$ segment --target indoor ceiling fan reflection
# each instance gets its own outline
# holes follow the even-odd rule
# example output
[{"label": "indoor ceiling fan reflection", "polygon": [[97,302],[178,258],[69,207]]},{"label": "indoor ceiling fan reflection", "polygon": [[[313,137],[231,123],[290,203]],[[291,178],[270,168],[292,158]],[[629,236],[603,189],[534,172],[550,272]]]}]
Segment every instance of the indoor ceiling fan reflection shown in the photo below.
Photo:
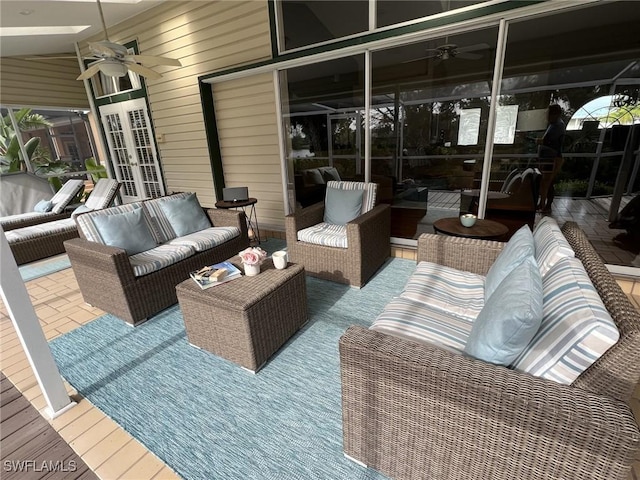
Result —
[{"label": "indoor ceiling fan reflection", "polygon": [[457,44],[449,43],[435,48],[426,50],[426,55],[401,62],[404,63],[408,63],[420,60],[433,58],[444,61],[454,58],[457,58],[469,60],[479,60],[484,56],[479,53],[473,53],[478,51],[490,49],[491,47],[485,43],[481,43],[473,45],[459,47]]},{"label": "indoor ceiling fan reflection", "polygon": [[87,79],[100,72],[111,77],[121,77],[127,74],[128,71],[132,71],[144,77],[151,79],[156,79],[161,78],[161,75],[148,67],[157,65],[176,66],[181,66],[181,62],[176,59],[157,56],[129,54],[127,48],[122,45],[115,43],[109,41],[108,34],[101,5],[100,0],[96,0],[102,24],[105,39],[102,41],[89,43],[89,48],[92,54],[84,59],[89,60],[94,60],[82,74],[76,80],[82,80]]}]

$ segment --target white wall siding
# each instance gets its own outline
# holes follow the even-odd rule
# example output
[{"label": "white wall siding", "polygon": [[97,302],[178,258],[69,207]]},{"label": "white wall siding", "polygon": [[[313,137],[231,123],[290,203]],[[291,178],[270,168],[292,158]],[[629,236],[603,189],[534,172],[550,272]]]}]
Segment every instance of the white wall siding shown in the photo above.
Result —
[{"label": "white wall siding", "polygon": [[[108,30],[111,41],[123,44],[136,38],[141,54],[165,56],[180,59],[182,67],[157,66],[152,68],[163,75],[162,79],[147,81],[148,94],[155,131],[164,137],[164,141],[158,144],[160,157],[168,192],[177,191],[195,191],[203,206],[212,206],[216,202],[209,152],[206,139],[198,80],[199,76],[240,64],[271,58],[271,50],[267,0],[224,0],[220,1],[166,2]],[[82,45],[83,53],[88,53],[86,45]],[[100,37],[93,37],[90,41],[100,40]]]},{"label": "white wall siding", "polygon": [[258,199],[256,207],[260,225],[264,228],[284,229],[284,210],[281,166],[278,142],[277,121],[273,75],[269,73],[241,79],[212,84],[226,186],[248,186],[249,195]]},{"label": "white wall siding", "polygon": [[76,58],[49,60],[27,60],[10,57],[1,57],[0,62],[1,79],[0,86],[0,98],[3,105],[35,107],[49,107],[89,109],[89,103],[83,82],[75,80],[80,73],[78,62]]}]

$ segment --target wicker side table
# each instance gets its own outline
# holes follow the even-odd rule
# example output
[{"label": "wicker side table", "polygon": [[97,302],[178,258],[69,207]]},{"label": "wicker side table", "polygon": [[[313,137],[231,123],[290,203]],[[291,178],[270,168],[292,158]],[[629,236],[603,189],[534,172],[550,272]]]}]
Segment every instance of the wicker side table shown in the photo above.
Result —
[{"label": "wicker side table", "polygon": [[[263,263],[259,276],[243,276],[221,285],[203,290],[191,279],[185,280],[175,288],[183,316],[188,339],[191,344],[238,364],[255,373],[308,319],[304,268],[300,265],[290,264],[285,270],[277,270],[270,259]],[[237,257],[232,262],[238,264]]]}]

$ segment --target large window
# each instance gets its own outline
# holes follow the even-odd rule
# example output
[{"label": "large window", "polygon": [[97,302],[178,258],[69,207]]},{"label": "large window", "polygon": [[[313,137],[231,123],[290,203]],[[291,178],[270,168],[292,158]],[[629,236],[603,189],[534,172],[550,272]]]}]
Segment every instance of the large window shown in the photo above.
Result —
[{"label": "large window", "polygon": [[[373,31],[379,28],[389,27],[407,22],[444,14],[465,8],[469,9],[484,3],[497,3],[484,0],[277,0],[279,48],[283,51],[315,45]],[[370,5],[375,8],[375,26],[370,26]]]},{"label": "large window", "polygon": [[376,7],[377,26],[382,27],[443,13],[484,2],[484,0],[454,0],[432,1],[402,0],[376,0]]},{"label": "large window", "polygon": [[[2,108],[2,119],[5,125],[0,140],[1,168],[2,172],[23,171],[30,171],[43,176],[85,171],[85,160],[95,156],[92,136],[88,118],[88,112],[76,111],[36,109],[26,108],[21,109],[11,108],[17,131],[7,109]],[[28,158],[25,160],[22,151],[18,146],[18,137],[23,144]]]},{"label": "large window", "polygon": [[497,27],[374,52],[372,56],[371,155],[372,181],[389,186],[385,200],[392,204],[392,237],[415,238],[439,216],[457,216],[458,205],[428,206],[429,191],[459,191],[473,186],[474,172],[481,170],[489,110],[490,84],[495,57]]},{"label": "large window", "polygon": [[[598,234],[610,244],[618,232],[609,227],[621,208],[640,192],[640,147],[630,141],[632,130],[640,128],[640,38],[636,34],[640,11],[634,2],[604,2],[552,11],[543,2],[518,18],[518,11],[507,12],[501,36],[498,16],[478,27],[455,25],[448,35],[409,34],[405,43],[377,38],[374,49],[363,45],[360,54],[281,70],[280,84],[282,91],[289,183],[296,193],[297,207],[306,206],[323,198],[322,186],[334,173],[343,179],[368,179],[379,184],[378,200],[392,205],[392,236],[409,240],[433,229],[433,222],[442,217],[472,211],[507,224],[512,232],[527,222],[531,226],[543,213],[536,211],[545,198],[553,198],[550,212],[560,223],[571,219],[589,227],[597,221]],[[550,161],[541,154],[549,124],[548,107],[554,103],[565,129],[556,143],[558,162]],[[412,18],[413,14],[403,17],[404,2],[381,1],[377,3],[378,27]],[[422,15],[444,14],[456,8],[472,8],[481,2],[418,2],[410,7]],[[638,239],[628,253],[604,258],[609,263],[637,266]],[[398,9],[396,17],[380,15],[393,3]],[[497,58],[502,37],[505,43],[504,58]],[[351,50],[359,46],[354,40]]]},{"label": "large window", "polygon": [[290,183],[295,183],[297,204],[307,206],[324,198],[325,184],[331,174],[340,179],[363,179],[364,151],[363,129],[364,99],[364,55],[357,55],[297,68],[292,68],[281,72],[281,79],[286,140],[287,159],[289,166]]},{"label": "large window", "polygon": [[368,30],[368,1],[358,0],[279,0],[281,25],[280,45],[282,50],[288,50],[337,39]]}]

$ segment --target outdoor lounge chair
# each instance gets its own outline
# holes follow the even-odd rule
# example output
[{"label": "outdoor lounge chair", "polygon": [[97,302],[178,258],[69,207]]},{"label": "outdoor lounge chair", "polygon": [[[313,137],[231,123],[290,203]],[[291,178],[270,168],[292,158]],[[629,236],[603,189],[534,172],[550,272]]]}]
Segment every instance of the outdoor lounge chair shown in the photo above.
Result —
[{"label": "outdoor lounge chair", "polygon": [[324,279],[359,287],[365,284],[390,255],[390,205],[384,204],[375,206],[377,187],[375,183],[329,181],[327,185],[327,193],[332,189],[343,190],[364,190],[360,215],[343,225],[333,224],[325,220],[325,201],[299,210],[285,218],[287,243],[290,261],[304,265],[307,274]]},{"label": "outdoor lounge chair", "polygon": [[79,179],[69,179],[62,187],[50,200],[52,207],[50,211],[44,212],[39,212],[35,211],[2,217],[0,219],[0,224],[5,232],[38,224],[64,219],[69,217],[72,213],[65,210],[72,200],[77,197],[84,187],[84,181]]},{"label": "outdoor lounge chair", "polygon": [[[45,223],[42,223],[12,230],[5,233],[12,252],[18,265],[27,263],[45,258],[65,252],[64,241],[79,237],[75,218],[65,218]],[[116,180],[106,179],[100,179],[85,204],[80,206],[71,213],[72,217],[87,212],[109,207],[116,198],[120,185]]]}]

